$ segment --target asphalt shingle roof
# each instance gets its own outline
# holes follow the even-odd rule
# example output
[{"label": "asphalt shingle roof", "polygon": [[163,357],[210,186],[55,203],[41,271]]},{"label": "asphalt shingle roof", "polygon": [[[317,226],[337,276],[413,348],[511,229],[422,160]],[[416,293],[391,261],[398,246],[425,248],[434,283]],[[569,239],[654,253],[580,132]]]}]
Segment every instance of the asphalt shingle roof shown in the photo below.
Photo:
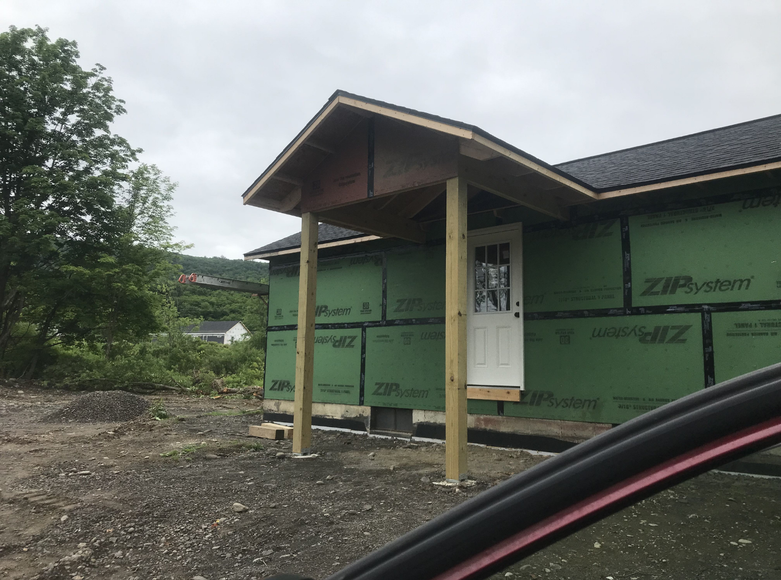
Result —
[{"label": "asphalt shingle roof", "polygon": [[[326,243],[330,241],[343,240],[368,235],[357,231],[321,223],[318,228],[318,243]],[[282,251],[288,249],[296,249],[300,247],[301,243],[301,232],[296,233],[267,245],[245,253],[246,257],[262,253]]]},{"label": "asphalt shingle roof", "polygon": [[769,117],[650,144],[558,164],[557,168],[590,185],[598,191],[629,187],[754,165],[781,159],[781,115]]},{"label": "asphalt shingle roof", "polygon": [[236,325],[240,323],[240,321],[203,321],[198,324],[190,325],[184,328],[182,332],[189,333],[193,332],[196,333],[200,333],[221,334],[227,332]]}]

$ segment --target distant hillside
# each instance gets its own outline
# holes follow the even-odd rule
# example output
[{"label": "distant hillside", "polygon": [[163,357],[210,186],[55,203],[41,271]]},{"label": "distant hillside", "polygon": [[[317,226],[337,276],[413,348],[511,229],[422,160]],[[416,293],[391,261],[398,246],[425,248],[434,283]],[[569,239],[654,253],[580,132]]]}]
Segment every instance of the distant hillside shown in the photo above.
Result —
[{"label": "distant hillside", "polygon": [[[173,298],[180,316],[205,320],[241,320],[252,332],[263,331],[266,325],[266,307],[260,299],[250,294],[224,290],[213,290],[192,285],[176,283],[173,293]],[[193,273],[249,281],[268,282],[268,264],[214,257],[198,257],[179,254],[172,256],[171,261],[182,266],[181,273],[188,274]]]},{"label": "distant hillside", "polygon": [[259,282],[267,282],[268,274],[268,264],[255,261],[246,261],[239,259],[231,259],[215,257],[199,257],[180,254],[172,256],[173,262],[181,265],[183,273],[188,274],[193,273]]}]

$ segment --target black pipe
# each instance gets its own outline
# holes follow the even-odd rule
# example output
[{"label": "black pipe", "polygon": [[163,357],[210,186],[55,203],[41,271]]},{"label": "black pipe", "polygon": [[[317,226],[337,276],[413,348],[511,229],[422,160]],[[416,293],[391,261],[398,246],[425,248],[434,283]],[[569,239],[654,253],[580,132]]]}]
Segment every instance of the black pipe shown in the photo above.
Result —
[{"label": "black pipe", "polygon": [[[731,380],[685,397],[634,419],[536,466],[477,496],[334,574],[327,580],[429,580],[501,541],[601,491],[670,459],[696,449],[710,442],[730,435],[781,415],[781,363]],[[535,551],[623,507],[619,505],[535,546]],[[632,498],[630,504],[659,491],[658,487]],[[688,479],[716,465],[707,465],[686,475]],[[487,570],[480,578],[488,575],[494,570]]]}]

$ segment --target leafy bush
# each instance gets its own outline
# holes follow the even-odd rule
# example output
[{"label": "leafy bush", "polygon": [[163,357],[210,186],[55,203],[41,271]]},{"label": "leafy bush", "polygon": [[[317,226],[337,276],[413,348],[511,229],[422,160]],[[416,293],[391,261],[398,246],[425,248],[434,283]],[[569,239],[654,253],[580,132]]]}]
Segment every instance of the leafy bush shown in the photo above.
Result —
[{"label": "leafy bush", "polygon": [[44,370],[44,379],[58,386],[68,388],[121,389],[152,390],[160,385],[172,388],[184,389],[207,395],[221,386],[237,388],[262,384],[264,368],[260,337],[228,346],[206,342],[186,335],[169,333],[144,343],[115,342],[110,358],[106,358],[102,345],[83,342],[60,346],[55,349],[56,361]]},{"label": "leafy bush", "polygon": [[157,399],[154,404],[150,406],[149,410],[149,414],[151,418],[158,420],[162,420],[170,418],[170,414],[168,412],[165,408],[164,403],[162,399]]}]

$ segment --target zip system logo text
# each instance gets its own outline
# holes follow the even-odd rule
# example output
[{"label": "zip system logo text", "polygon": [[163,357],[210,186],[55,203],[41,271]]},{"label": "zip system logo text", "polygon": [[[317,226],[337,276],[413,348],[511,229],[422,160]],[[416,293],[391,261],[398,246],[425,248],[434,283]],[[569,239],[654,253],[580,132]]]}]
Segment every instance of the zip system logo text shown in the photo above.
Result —
[{"label": "zip system logo text", "polygon": [[292,382],[288,380],[271,380],[271,384],[268,391],[287,392],[294,392],[295,388]]},{"label": "zip system logo text", "polygon": [[346,316],[350,315],[352,309],[351,307],[345,308],[329,308],[329,306],[325,304],[316,306],[316,317],[331,317]]},{"label": "zip system logo text", "polygon": [[751,278],[718,279],[705,281],[696,281],[690,276],[678,276],[646,278],[644,282],[646,286],[640,296],[661,296],[674,295],[679,292],[688,295],[692,295],[749,290],[751,285]]},{"label": "zip system logo text", "polygon": [[315,344],[330,344],[334,348],[355,348],[356,336],[347,336],[327,335],[325,336],[319,336],[315,337]]},{"label": "zip system logo text", "polygon": [[375,396],[403,398],[428,398],[429,391],[420,389],[410,388],[403,389],[400,384],[395,382],[376,382],[372,394]]},{"label": "zip system logo text", "polygon": [[640,343],[645,344],[683,344],[687,342],[686,335],[693,325],[661,325],[655,326],[649,330],[645,325],[635,325],[634,326],[616,327],[618,326],[593,328],[591,337],[592,339],[613,338],[617,339],[632,338],[637,338]]},{"label": "zip system logo text", "polygon": [[538,407],[545,407],[559,409],[571,409],[592,411],[596,410],[599,399],[585,399],[572,396],[568,397],[556,397],[554,393],[550,391],[534,390],[529,391],[522,391],[520,405],[524,405]]}]

